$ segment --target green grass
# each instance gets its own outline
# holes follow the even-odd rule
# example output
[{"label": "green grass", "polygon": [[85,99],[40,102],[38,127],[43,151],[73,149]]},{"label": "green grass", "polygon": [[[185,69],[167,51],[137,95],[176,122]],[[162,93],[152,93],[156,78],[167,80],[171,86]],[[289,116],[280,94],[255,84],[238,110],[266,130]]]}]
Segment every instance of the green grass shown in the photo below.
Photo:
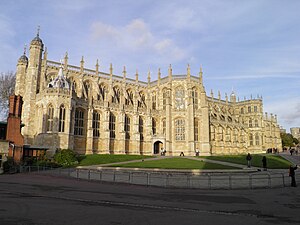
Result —
[{"label": "green grass", "polygon": [[112,167],[117,167],[136,168],[149,168],[170,169],[237,169],[239,168],[212,163],[208,163],[201,161],[188,159],[180,158],[165,158],[167,159],[155,160],[131,163],[124,164],[112,165]]},{"label": "green grass", "polygon": [[79,156],[79,166],[86,166],[93,165],[106,164],[111,163],[128,161],[142,159],[148,158],[152,158],[152,156],[133,155],[119,155],[101,154],[95,154],[91,155],[83,155]]},{"label": "green grass", "polygon": [[[267,160],[267,168],[274,169],[287,169],[291,163],[280,156],[276,155],[260,154],[256,155],[252,155],[251,165],[257,167],[262,167],[262,160],[263,156],[266,156]],[[199,158],[204,158],[214,160],[227,162],[231,162],[233,163],[247,165],[246,155],[226,155],[222,156],[202,156]]]}]

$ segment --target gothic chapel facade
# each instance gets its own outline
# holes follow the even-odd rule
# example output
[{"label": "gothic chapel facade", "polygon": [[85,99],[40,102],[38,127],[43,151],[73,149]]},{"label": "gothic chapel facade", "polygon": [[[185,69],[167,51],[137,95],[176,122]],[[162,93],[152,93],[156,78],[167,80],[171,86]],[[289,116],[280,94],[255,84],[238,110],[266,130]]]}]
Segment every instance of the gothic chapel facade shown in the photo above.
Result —
[{"label": "gothic chapel facade", "polygon": [[281,148],[280,130],[278,125],[276,116],[264,114],[262,98],[238,101],[234,93],[222,100],[220,94],[215,98],[212,93],[207,97],[203,83],[201,70],[198,76],[192,76],[188,65],[187,75],[173,75],[171,65],[167,76],[162,77],[159,69],[157,80],[151,81],[149,73],[147,82],[139,81],[137,72],[134,79],[127,78],[125,66],[122,76],[113,75],[112,64],[108,73],[100,72],[98,61],[95,70],[85,69],[83,57],[80,63],[80,67],[69,65],[67,53],[62,63],[48,60],[47,53],[43,43],[38,34],[31,42],[28,59],[24,53],[18,60],[17,68],[15,94],[23,97],[22,122],[25,126],[22,131],[26,144],[46,147],[52,150],[69,148],[80,154],[143,154],[147,155],[158,154],[162,149],[166,149],[166,155],[178,156],[182,151],[186,155],[195,155],[196,150],[202,155],[222,154],[257,153],[265,152],[267,148]]}]

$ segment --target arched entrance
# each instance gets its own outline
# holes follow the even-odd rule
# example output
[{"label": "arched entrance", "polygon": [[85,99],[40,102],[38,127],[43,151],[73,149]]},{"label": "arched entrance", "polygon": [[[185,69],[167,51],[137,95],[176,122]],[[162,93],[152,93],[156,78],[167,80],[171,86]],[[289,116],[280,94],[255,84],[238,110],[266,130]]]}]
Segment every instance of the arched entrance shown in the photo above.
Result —
[{"label": "arched entrance", "polygon": [[163,143],[161,141],[157,141],[154,143],[153,150],[153,154],[159,154],[160,153],[160,149],[163,148]]}]

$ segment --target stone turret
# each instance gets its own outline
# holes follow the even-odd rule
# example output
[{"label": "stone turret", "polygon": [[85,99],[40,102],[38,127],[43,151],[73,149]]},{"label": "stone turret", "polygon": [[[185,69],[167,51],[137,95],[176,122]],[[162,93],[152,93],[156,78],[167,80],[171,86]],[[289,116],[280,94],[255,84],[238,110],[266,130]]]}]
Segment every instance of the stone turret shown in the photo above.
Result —
[{"label": "stone turret", "polygon": [[17,66],[16,78],[15,93],[17,95],[22,95],[23,97],[24,93],[25,85],[24,80],[25,82],[26,73],[28,65],[28,59],[26,55],[26,47],[25,45],[23,55],[19,58]]},{"label": "stone turret", "polygon": [[31,42],[29,49],[29,54],[28,67],[26,72],[26,76],[24,80],[24,89],[23,98],[24,102],[22,114],[22,121],[25,125],[24,129],[22,129],[23,134],[25,139],[25,144],[32,144],[29,137],[33,135],[34,130],[32,128],[34,125],[35,119],[34,115],[35,109],[35,102],[36,96],[40,91],[41,70],[42,64],[42,54],[44,46],[43,42],[39,36],[39,27],[35,38]]}]

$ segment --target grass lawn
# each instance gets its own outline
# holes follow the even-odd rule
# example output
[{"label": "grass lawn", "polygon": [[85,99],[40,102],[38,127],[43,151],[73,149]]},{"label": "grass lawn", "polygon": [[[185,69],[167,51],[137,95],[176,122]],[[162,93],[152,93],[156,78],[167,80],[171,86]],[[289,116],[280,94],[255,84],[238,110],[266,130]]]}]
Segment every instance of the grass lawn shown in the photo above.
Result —
[{"label": "grass lawn", "polygon": [[[263,156],[266,156],[267,160],[267,168],[274,169],[287,169],[291,163],[280,156],[276,155],[266,154],[253,154],[252,156],[251,165],[257,167],[262,167],[262,160]],[[246,166],[247,164],[246,155],[225,155],[223,156],[201,156],[201,157],[213,160],[221,161],[230,162],[238,164],[242,164]]]},{"label": "grass lawn", "polygon": [[79,156],[79,162],[78,166],[85,166],[102,164],[106,164],[111,163],[128,161],[133,160],[143,159],[148,158],[152,158],[152,156],[133,155],[119,155],[101,154],[95,154],[91,155],[83,155]]},{"label": "grass lawn", "polygon": [[137,168],[150,168],[169,169],[239,169],[235,167],[226,166],[218,164],[204,162],[202,161],[188,159],[182,158],[165,158],[167,159],[155,160],[147,161],[123,164],[116,165],[112,165],[112,167],[116,167]]}]

